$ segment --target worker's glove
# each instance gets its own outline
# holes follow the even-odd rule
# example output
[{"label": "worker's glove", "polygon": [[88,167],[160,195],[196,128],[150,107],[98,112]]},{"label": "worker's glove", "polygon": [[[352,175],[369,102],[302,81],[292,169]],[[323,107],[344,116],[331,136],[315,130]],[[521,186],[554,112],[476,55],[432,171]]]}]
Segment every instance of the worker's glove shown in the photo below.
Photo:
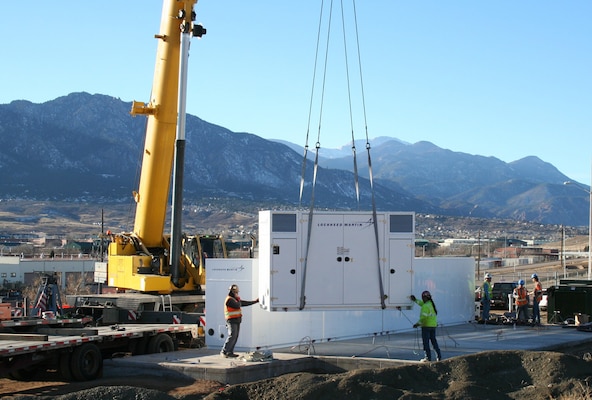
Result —
[{"label": "worker's glove", "polygon": [[415,328],[419,327],[419,324],[417,323],[416,322],[413,326],[413,328]]},{"label": "worker's glove", "polygon": [[414,295],[410,295],[409,298],[411,301],[416,301],[416,297]]}]

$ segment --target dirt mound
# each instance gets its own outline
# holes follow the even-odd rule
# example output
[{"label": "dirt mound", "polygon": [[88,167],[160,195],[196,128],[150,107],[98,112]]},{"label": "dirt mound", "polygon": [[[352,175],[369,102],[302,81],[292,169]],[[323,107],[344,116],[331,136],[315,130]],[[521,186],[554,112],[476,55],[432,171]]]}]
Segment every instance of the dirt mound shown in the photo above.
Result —
[{"label": "dirt mound", "polygon": [[231,399],[235,400],[310,399],[335,399],[339,398],[356,399],[447,399],[520,399],[525,400],[572,399],[589,398],[592,394],[591,382],[592,378],[592,362],[570,355],[552,352],[492,351],[430,363],[373,370],[359,370],[333,375],[326,374],[296,373],[252,383],[232,386],[220,392],[207,395],[206,400]]},{"label": "dirt mound", "polygon": [[375,399],[506,399],[539,400],[557,399],[566,400],[592,398],[592,365],[590,353],[592,345],[588,344],[569,349],[566,353],[527,351],[492,351],[448,359],[441,362],[415,364],[391,368],[358,370],[336,374],[295,373],[251,383],[229,386],[213,381],[185,379],[161,379],[146,375],[101,378],[95,381],[71,383],[52,381],[49,375],[45,381],[29,382],[20,382],[4,379],[0,380],[0,396],[4,399],[34,399],[87,400],[105,399],[130,400],[195,400],[199,399],[216,400],[228,399],[239,400],[272,400],[281,399],[292,400]]}]

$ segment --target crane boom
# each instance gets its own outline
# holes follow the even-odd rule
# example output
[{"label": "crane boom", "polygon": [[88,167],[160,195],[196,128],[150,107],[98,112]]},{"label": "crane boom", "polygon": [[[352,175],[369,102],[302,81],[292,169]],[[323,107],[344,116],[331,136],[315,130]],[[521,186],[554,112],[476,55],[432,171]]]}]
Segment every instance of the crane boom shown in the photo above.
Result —
[{"label": "crane boom", "polygon": [[[131,115],[147,115],[147,123],[141,173],[138,191],[134,193],[136,212],[133,232],[114,235],[113,240],[109,247],[108,285],[147,292],[169,293],[175,289],[192,290],[200,283],[201,268],[189,268],[189,264],[201,265],[197,262],[196,250],[191,251],[191,256],[181,256],[178,250],[172,266],[170,254],[172,245],[164,231],[178,128],[184,129],[184,118],[186,75],[186,63],[188,55],[188,41],[191,36],[202,36],[206,32],[201,25],[194,25],[195,14],[193,8],[198,0],[164,0],[161,19],[160,31],[155,37],[158,41],[155,69],[151,95],[149,103],[133,101]],[[173,236],[178,236],[179,229],[172,228]]]},{"label": "crane boom", "polygon": [[[161,33],[157,35],[158,43],[156,62],[150,102],[140,108],[140,114],[149,111],[148,116],[141,174],[138,193],[135,197],[137,203],[134,232],[148,248],[161,246],[163,235],[169,191],[169,183],[171,178],[177,122],[179,79],[179,70],[181,43],[181,34],[180,23],[187,23],[191,25],[191,21],[178,20],[179,6],[189,7],[189,12],[185,11],[185,19],[191,18],[193,4],[195,0],[181,2],[177,1],[168,1],[164,3],[161,21]],[[132,114],[137,114],[139,110],[133,107]]]}]

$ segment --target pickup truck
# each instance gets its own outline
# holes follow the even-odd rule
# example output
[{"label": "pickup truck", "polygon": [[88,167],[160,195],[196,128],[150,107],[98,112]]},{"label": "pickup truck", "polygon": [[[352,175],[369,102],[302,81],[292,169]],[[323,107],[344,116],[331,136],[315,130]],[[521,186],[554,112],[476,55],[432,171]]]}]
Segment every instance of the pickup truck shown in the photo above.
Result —
[{"label": "pickup truck", "polygon": [[494,282],[493,284],[492,291],[491,308],[509,309],[508,295],[513,293],[513,289],[517,287],[517,282]]}]

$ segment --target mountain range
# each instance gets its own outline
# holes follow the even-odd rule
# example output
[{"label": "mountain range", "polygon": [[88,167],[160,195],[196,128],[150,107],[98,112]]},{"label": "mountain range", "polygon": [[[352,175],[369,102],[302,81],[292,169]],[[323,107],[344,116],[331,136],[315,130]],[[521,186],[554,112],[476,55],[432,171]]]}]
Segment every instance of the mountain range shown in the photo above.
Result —
[{"label": "mountain range", "polygon": [[[404,211],[455,216],[509,219],[549,224],[583,226],[588,224],[588,196],[579,188],[563,184],[570,179],[550,164],[534,156],[507,163],[495,158],[457,152],[439,147],[429,142],[405,143],[395,138],[381,137],[370,141],[374,197],[371,189],[365,142],[357,144],[357,178],[353,172],[352,145],[339,149],[319,149],[318,170],[313,192],[313,158],[307,158],[302,179],[304,149],[291,143],[264,139],[254,134],[232,131],[187,114],[186,133],[186,160],[184,184],[184,202],[196,204],[213,198],[239,201],[259,208],[310,207],[341,210],[370,210],[374,201],[378,210]],[[19,99],[0,106],[0,175],[0,198],[75,202],[88,201],[109,203],[128,202],[139,178],[144,141],[145,118],[129,116],[131,103],[104,94],[72,93],[41,104]],[[356,198],[355,182],[359,182],[360,198]],[[305,186],[300,198],[301,180]]]}]

